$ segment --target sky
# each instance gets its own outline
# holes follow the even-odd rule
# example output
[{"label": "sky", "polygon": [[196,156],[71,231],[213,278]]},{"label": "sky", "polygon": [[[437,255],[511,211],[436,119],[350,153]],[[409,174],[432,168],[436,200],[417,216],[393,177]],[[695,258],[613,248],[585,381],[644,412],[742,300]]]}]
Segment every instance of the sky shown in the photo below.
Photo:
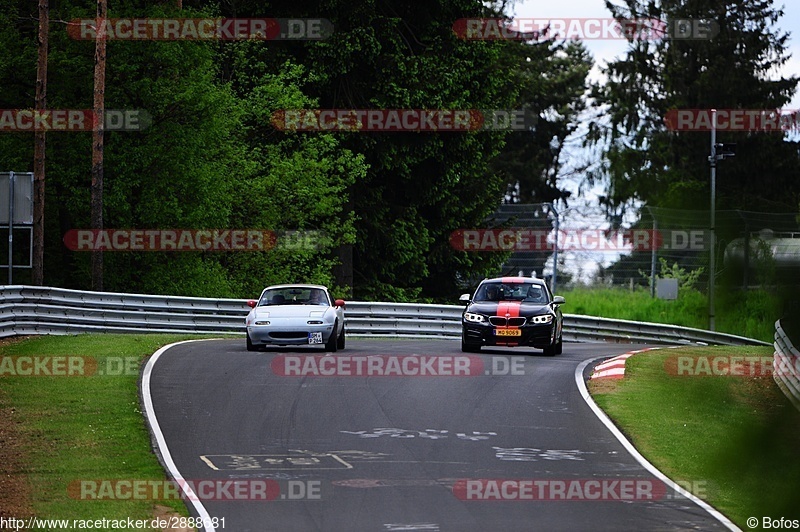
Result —
[{"label": "sky", "polygon": [[[515,4],[513,11],[516,17],[524,19],[535,18],[610,18],[610,12],[606,9],[604,0],[568,0],[564,1],[542,0],[520,0]],[[793,55],[781,72],[784,76],[800,74],[800,0],[786,0],[785,4],[777,1],[773,4],[777,8],[784,7],[784,15],[777,23],[778,28],[791,34],[787,52]],[[620,40],[586,40],[586,45],[594,57],[595,67],[591,75],[593,81],[602,79],[598,66],[618,56],[623,57],[628,42]],[[800,109],[800,94],[796,94],[792,102],[787,108]],[[624,3],[620,0],[616,0],[615,4],[620,5]]]},{"label": "sky", "polygon": [[[511,9],[516,19],[565,19],[610,18],[610,13],[606,8],[604,0],[518,0]],[[588,190],[584,189],[577,195],[582,176],[562,180],[558,186],[573,192],[567,211],[561,210],[562,227],[576,229],[607,228],[605,216],[599,205],[598,198],[604,191],[602,184]],[[800,0],[787,0],[783,5],[779,0],[773,4],[777,8],[783,6],[784,15],[777,23],[777,28],[791,33],[787,51],[792,57],[774,77],[800,75]],[[619,253],[565,252],[560,254],[566,261],[566,269],[585,282],[589,282],[600,264],[607,266],[619,259]],[[594,59],[595,65],[590,74],[591,81],[603,81],[600,66],[617,57],[623,57],[628,46],[626,40],[603,40],[598,39],[584,41]],[[577,160],[597,157],[580,146],[580,130],[574,138],[568,139],[563,156],[565,171],[569,173],[570,159]],[[798,92],[786,109],[800,109],[800,90]],[[630,213],[626,218],[626,226],[636,220],[636,213]],[[544,271],[547,276],[552,270],[552,258]],[[614,4],[621,5],[623,0],[616,0]]]}]

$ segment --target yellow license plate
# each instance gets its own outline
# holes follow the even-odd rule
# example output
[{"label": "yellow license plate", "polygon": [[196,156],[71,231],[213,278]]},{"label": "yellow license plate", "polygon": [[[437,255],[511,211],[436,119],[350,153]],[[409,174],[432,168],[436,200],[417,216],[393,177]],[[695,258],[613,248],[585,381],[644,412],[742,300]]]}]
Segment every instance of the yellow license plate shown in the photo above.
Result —
[{"label": "yellow license plate", "polygon": [[519,329],[496,329],[495,331],[495,335],[498,336],[521,336],[521,332],[523,332]]}]

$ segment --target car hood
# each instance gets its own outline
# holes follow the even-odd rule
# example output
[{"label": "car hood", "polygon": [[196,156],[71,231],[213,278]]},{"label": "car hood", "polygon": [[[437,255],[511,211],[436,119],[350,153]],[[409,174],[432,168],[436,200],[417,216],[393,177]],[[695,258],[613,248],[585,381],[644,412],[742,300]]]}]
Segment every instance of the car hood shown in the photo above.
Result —
[{"label": "car hood", "polygon": [[551,311],[551,307],[547,304],[515,301],[502,301],[498,302],[474,302],[467,307],[467,311],[470,312],[491,316],[499,315],[497,311],[501,311],[503,316],[508,313],[520,316],[531,316],[545,314]]},{"label": "car hood", "polygon": [[256,319],[269,317],[269,319],[282,318],[298,318],[321,317],[330,312],[333,312],[333,308],[319,305],[271,305],[257,307],[250,312]]}]

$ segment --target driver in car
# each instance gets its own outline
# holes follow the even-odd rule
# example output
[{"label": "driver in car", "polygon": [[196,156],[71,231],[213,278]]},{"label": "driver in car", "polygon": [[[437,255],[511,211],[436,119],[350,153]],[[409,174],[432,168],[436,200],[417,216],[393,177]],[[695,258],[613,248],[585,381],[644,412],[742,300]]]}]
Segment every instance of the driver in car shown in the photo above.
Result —
[{"label": "driver in car", "polygon": [[500,290],[496,285],[492,284],[487,286],[485,294],[486,294],[486,299],[490,301],[500,301]]},{"label": "driver in car", "polygon": [[526,301],[529,301],[537,303],[544,303],[545,299],[543,291],[539,287],[532,285],[528,290],[527,294]]},{"label": "driver in car", "polygon": [[312,290],[309,297],[308,303],[314,305],[327,305],[323,292],[320,290]]}]

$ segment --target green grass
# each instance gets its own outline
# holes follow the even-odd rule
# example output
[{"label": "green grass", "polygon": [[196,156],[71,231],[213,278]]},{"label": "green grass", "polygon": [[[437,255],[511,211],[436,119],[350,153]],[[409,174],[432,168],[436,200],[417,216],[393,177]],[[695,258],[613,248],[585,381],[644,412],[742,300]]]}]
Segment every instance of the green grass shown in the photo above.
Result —
[{"label": "green grass", "polygon": [[[708,329],[708,303],[707,296],[695,290],[681,290],[677,300],[663,300],[651,297],[648,289],[631,290],[615,288],[582,288],[558,293],[565,297],[567,302],[561,309],[566,313],[669,324],[704,329]],[[716,330],[769,342],[773,341],[775,331],[774,323],[780,316],[781,308],[779,299],[776,294],[761,291],[720,293],[716,300]]]},{"label": "green grass", "polygon": [[24,461],[30,486],[34,515],[49,518],[93,519],[152,518],[155,504],[169,507],[183,515],[188,515],[181,500],[163,501],[139,500],[107,501],[78,500],[68,492],[70,482],[84,480],[123,479],[164,480],[165,474],[151,448],[150,438],[140,407],[137,384],[139,363],[163,345],[180,340],[201,338],[196,335],[110,335],[49,336],[36,337],[0,346],[0,356],[72,356],[95,357],[99,369],[107,368],[107,361],[118,362],[123,357],[135,357],[135,373],[110,375],[72,376],[27,376],[11,375],[6,364],[5,376],[0,376],[0,408],[13,408],[19,438],[22,442]]},{"label": "green grass", "polygon": [[768,347],[724,347],[702,348],[686,348],[654,351],[632,357],[627,361],[625,377],[618,381],[591,381],[590,386],[594,399],[615,422],[643,455],[672,479],[696,483],[705,493],[697,493],[746,531],[747,517],[800,518],[800,462],[797,457],[800,446],[800,414],[783,395],[771,377],[689,376],[674,376],[665,371],[665,359],[677,356],[741,355],[771,357],[772,349]]}]

